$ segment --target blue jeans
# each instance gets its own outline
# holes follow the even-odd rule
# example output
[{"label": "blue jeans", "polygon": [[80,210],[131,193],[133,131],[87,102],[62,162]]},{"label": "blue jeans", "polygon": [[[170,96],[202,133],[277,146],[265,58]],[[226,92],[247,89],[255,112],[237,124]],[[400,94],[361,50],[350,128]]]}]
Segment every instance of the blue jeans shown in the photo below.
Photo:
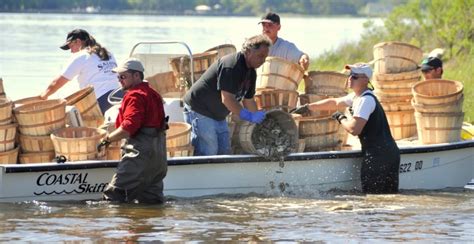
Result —
[{"label": "blue jeans", "polygon": [[226,120],[218,121],[198,113],[189,109],[190,108],[185,104],[184,118],[185,122],[186,122],[192,126],[191,135],[191,141],[194,148],[194,156],[217,155],[221,155],[230,154],[230,144],[229,129]]}]

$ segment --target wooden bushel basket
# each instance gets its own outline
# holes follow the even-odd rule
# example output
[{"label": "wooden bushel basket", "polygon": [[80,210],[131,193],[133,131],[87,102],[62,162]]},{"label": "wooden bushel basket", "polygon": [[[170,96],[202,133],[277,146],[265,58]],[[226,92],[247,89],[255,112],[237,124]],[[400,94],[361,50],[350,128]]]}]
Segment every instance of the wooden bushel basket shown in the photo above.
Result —
[{"label": "wooden bushel basket", "polygon": [[319,151],[326,148],[330,147],[334,147],[336,144],[340,144],[342,142],[341,133],[339,133],[339,126],[338,122],[331,118],[305,117],[295,117],[299,124],[299,138],[304,139],[305,141],[305,152],[315,151]]},{"label": "wooden bushel basket", "polygon": [[19,160],[20,164],[38,163],[42,163],[53,162],[53,160],[55,157],[55,152],[53,151],[47,151],[45,152],[20,153],[19,156]]},{"label": "wooden bushel basket", "polygon": [[415,83],[419,81],[419,76],[418,78],[401,80],[386,81],[376,80],[371,81],[375,89],[379,90],[392,89],[406,89],[410,91],[411,94],[411,89]]},{"label": "wooden bushel basket", "polygon": [[172,71],[161,73],[156,73],[155,75],[145,78],[148,82],[151,88],[157,92],[164,98],[180,98],[184,96],[185,92],[185,87],[180,85],[177,79]]},{"label": "wooden bushel basket", "polygon": [[297,64],[278,57],[267,57],[266,60],[258,70],[257,77],[257,82],[256,86],[257,90],[282,90],[297,91],[298,86],[302,79],[304,74],[304,70]]},{"label": "wooden bushel basket", "polygon": [[385,113],[388,121],[392,136],[394,140],[398,140],[415,136],[417,131],[416,127],[416,123],[414,115],[414,110],[407,110],[405,111],[386,111]]},{"label": "wooden bushel basket", "polygon": [[5,98],[6,96],[6,95],[4,91],[3,82],[3,80],[4,79],[0,78],[0,98]]},{"label": "wooden bushel basket", "polygon": [[402,57],[392,57],[388,56],[383,58],[377,59],[374,62],[374,73],[377,74],[390,74],[406,72],[413,71],[417,69],[418,67],[418,63],[416,63],[412,60],[407,59]]},{"label": "wooden bushel basket", "polygon": [[194,151],[194,147],[190,145],[186,146],[172,147],[167,147],[167,156],[168,158],[177,157],[184,157],[193,156]]},{"label": "wooden bushel basket", "polygon": [[410,100],[414,97],[413,96],[412,94],[400,95],[395,93],[395,94],[381,92],[381,90],[375,89],[374,92],[374,94],[378,99],[381,103],[402,103],[404,102],[409,104]]},{"label": "wooden bushel basket", "polygon": [[[218,54],[217,51],[211,51],[192,55],[193,63],[194,81],[197,81],[201,76],[217,59]],[[191,79],[190,59],[188,55],[184,55],[186,56],[182,56],[171,58],[169,62],[172,70],[175,76],[179,81],[183,80],[190,85]]]},{"label": "wooden bushel basket", "polygon": [[267,110],[276,109],[281,109],[286,112],[296,107],[298,99],[298,92],[294,91],[276,90],[269,90],[265,91],[257,91],[254,97],[259,110],[263,109]]},{"label": "wooden bushel basket", "polygon": [[347,93],[346,89],[348,76],[338,72],[328,71],[310,71],[305,79],[305,93],[308,94],[333,95],[337,95]]},{"label": "wooden bushel basket", "polygon": [[15,141],[17,124],[13,123],[5,125],[0,125],[0,152],[3,152],[11,150],[15,147]]},{"label": "wooden bushel basket", "polygon": [[386,57],[399,57],[404,59],[409,60],[413,63],[418,64],[422,61],[423,53],[421,49],[413,45],[407,43],[401,42],[392,41],[390,42],[383,42],[376,44],[373,48],[373,52],[374,60],[382,59]]},{"label": "wooden bushel basket", "polygon": [[374,91],[377,92],[378,95],[382,97],[387,96],[392,96],[405,97],[410,96],[411,98],[412,94],[411,87],[405,88],[401,87],[395,88],[381,88],[376,85],[376,83],[373,83],[375,88]]},{"label": "wooden bushel basket", "polygon": [[20,146],[22,150],[22,152],[27,153],[39,152],[54,151],[54,147],[50,135],[44,136],[32,136],[24,135],[20,134],[19,136]]},{"label": "wooden bushel basket", "polygon": [[217,57],[218,59],[224,56],[229,54],[236,53],[237,50],[235,46],[231,44],[223,44],[209,49],[204,52],[217,51]]},{"label": "wooden bushel basket", "polygon": [[[266,113],[266,119],[270,118],[275,120],[279,125],[290,137],[291,151],[297,153],[299,141],[298,136],[298,130],[295,122],[293,118],[289,113],[279,110],[272,110]],[[255,131],[256,124],[245,121],[240,124],[239,132],[238,130],[240,145],[244,152],[252,154],[259,154],[254,145],[252,139],[252,135]]]},{"label": "wooden bushel basket", "polygon": [[411,104],[417,112],[432,113],[453,113],[462,112],[464,98],[463,94],[459,100],[448,103],[440,104],[418,104],[414,102],[414,99],[411,100]]},{"label": "wooden bushel basket", "polygon": [[65,111],[66,101],[62,99],[56,99],[52,100],[46,100],[25,104],[14,108],[14,114],[19,126],[20,133],[24,135],[36,136],[49,135],[53,131],[65,127],[66,119]]},{"label": "wooden bushel basket", "polygon": [[17,147],[11,150],[3,152],[0,152],[0,164],[16,164],[18,159],[18,154],[19,148],[17,145]]},{"label": "wooden bushel basket", "polygon": [[[411,71],[404,72],[392,74],[384,74],[374,73],[373,76],[373,80],[375,80],[382,84],[386,84],[388,85],[390,84],[395,85],[398,83],[411,83],[415,81],[419,81],[422,75],[421,70],[421,68],[418,68],[418,69]],[[407,86],[404,84],[399,84],[400,86],[405,87]]]},{"label": "wooden bushel basket", "polygon": [[405,102],[380,102],[385,112],[391,112],[400,111],[413,110],[413,106],[408,102],[404,101]]},{"label": "wooden bushel basket", "polygon": [[412,91],[415,103],[418,104],[428,105],[432,105],[449,104],[457,101],[462,98],[463,89],[463,85],[460,81],[437,79],[421,81],[413,85]]},{"label": "wooden bushel basket", "polygon": [[5,98],[0,98],[0,125],[10,124],[12,122],[12,118],[13,104],[9,99]]},{"label": "wooden bushel basket", "polygon": [[188,124],[184,122],[170,122],[169,124],[168,122],[169,128],[166,132],[166,140],[167,148],[174,148],[182,146],[189,146],[191,143],[191,125]]},{"label": "wooden bushel basket", "polygon": [[20,99],[13,101],[13,102],[15,106],[19,106],[27,104],[41,101],[45,101],[45,100],[40,98],[40,96],[32,96],[34,97],[29,97]]},{"label": "wooden bushel basket", "polygon": [[418,133],[419,141],[423,144],[427,144],[446,143],[460,141],[461,139],[461,133],[464,116],[464,113],[425,113],[415,112],[415,115]]},{"label": "wooden bushel basket", "polygon": [[56,155],[64,155],[68,161],[72,161],[91,160],[98,159],[100,160],[105,158],[105,151],[97,152],[97,146],[102,138],[106,136],[106,131],[102,129],[98,129],[83,127],[68,127],[70,128],[65,128],[54,131],[51,135]]},{"label": "wooden bushel basket", "polygon": [[87,116],[92,117],[103,117],[103,115],[98,104],[97,99],[94,92],[94,88],[92,86],[88,86],[72,94],[65,98],[67,102],[67,105],[74,105],[77,109],[81,115],[83,117]]},{"label": "wooden bushel basket", "polygon": [[122,156],[122,152],[121,147],[124,142],[123,140],[119,141],[113,142],[106,148],[106,160],[120,160]]},{"label": "wooden bushel basket", "polygon": [[87,116],[82,116],[82,118],[83,126],[86,127],[95,128],[99,128],[104,122],[105,118],[102,116],[93,117]]},{"label": "wooden bushel basket", "polygon": [[[127,140],[123,139],[122,140],[111,142],[109,146],[106,147],[106,160],[120,160],[122,156],[122,152],[121,148],[124,143]],[[109,134],[115,130],[115,124],[111,122],[109,122],[103,124],[96,128],[99,128],[107,131],[108,135]]]}]

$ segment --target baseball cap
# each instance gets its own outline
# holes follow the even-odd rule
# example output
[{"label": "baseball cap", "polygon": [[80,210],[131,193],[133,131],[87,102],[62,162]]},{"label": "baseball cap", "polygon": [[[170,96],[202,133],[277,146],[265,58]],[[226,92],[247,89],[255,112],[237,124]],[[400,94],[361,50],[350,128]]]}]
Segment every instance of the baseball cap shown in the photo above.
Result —
[{"label": "baseball cap", "polygon": [[264,22],[267,23],[275,23],[280,24],[280,18],[277,14],[272,12],[268,12],[268,13],[264,15],[259,23],[259,24]]},{"label": "baseball cap", "polygon": [[112,69],[113,72],[118,73],[125,72],[129,70],[139,71],[140,72],[144,72],[144,68],[142,64],[138,59],[134,58],[130,58],[126,60],[116,68]]},{"label": "baseball cap", "polygon": [[438,68],[443,66],[441,59],[440,59],[437,57],[428,57],[424,59],[423,60],[421,64],[421,70],[423,71],[427,71],[433,69]]},{"label": "baseball cap", "polygon": [[84,40],[88,40],[89,38],[89,33],[86,31],[82,29],[75,29],[71,31],[67,34],[66,42],[62,45],[59,47],[64,50],[69,50],[69,48],[68,44],[74,40],[79,39]]},{"label": "baseball cap", "polygon": [[345,65],[345,69],[347,69],[356,74],[362,74],[366,75],[370,80],[371,78],[373,73],[371,68],[368,64],[364,63],[355,63],[357,64],[349,65]]}]

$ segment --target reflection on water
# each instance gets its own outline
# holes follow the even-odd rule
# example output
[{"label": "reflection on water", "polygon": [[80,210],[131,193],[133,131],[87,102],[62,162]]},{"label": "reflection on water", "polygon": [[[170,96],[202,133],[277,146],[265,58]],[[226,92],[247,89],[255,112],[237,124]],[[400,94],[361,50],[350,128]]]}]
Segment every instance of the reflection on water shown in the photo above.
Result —
[{"label": "reflection on water", "polygon": [[157,205],[111,204],[99,201],[75,202],[33,202],[0,204],[0,241],[105,241],[253,241],[343,241],[347,240],[364,241],[425,241],[436,240],[442,242],[472,241],[474,234],[474,191],[459,189],[451,189],[447,191],[407,191],[397,195],[370,195],[335,193],[327,193],[318,197],[309,198],[270,197],[258,195],[228,195],[205,198],[183,199],[169,199],[165,205]]}]

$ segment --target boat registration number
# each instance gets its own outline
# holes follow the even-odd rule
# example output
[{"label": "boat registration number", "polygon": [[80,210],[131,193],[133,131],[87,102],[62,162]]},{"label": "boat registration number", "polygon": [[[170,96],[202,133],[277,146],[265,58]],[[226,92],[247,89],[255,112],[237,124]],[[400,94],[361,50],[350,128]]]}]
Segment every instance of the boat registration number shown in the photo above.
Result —
[{"label": "boat registration number", "polygon": [[413,163],[411,162],[406,163],[402,163],[400,164],[399,173],[405,173],[418,170],[421,170],[423,166],[423,160],[419,160]]}]

